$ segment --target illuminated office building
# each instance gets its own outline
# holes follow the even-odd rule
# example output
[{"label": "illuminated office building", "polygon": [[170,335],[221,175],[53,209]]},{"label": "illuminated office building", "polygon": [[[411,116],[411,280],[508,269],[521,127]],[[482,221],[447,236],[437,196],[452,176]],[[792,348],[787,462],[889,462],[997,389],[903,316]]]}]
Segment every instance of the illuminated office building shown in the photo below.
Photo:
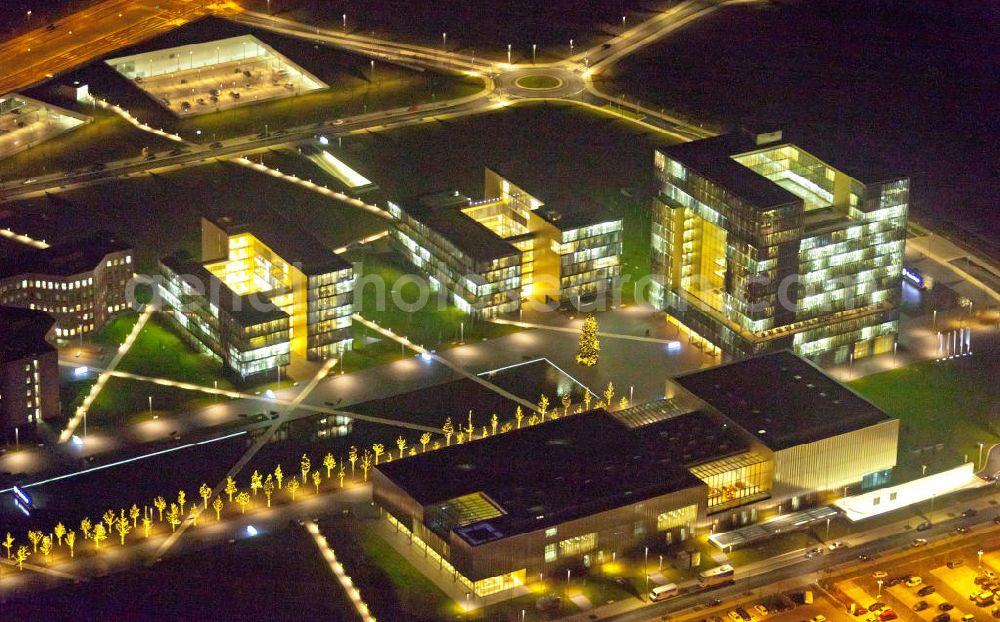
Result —
[{"label": "illuminated office building", "polygon": [[908,178],[881,179],[864,172],[841,170],[782,138],[781,132],[754,134],[742,131],[656,150],[655,165],[660,187],[653,209],[652,228],[653,303],[704,340],[737,357],[788,348],[806,356],[839,362],[892,350],[897,332],[902,263],[908,206]]},{"label": "illuminated office building", "polygon": [[461,310],[488,318],[518,310],[520,302],[522,252],[461,212],[478,204],[457,191],[442,191],[387,204],[395,222],[389,236],[392,246],[417,268],[427,274],[433,289],[444,288],[449,294],[452,302]]},{"label": "illuminated office building", "polygon": [[288,364],[290,354],[318,361],[338,356],[351,346],[354,274],[352,265],[323,247],[321,243],[273,213],[261,210],[249,218],[202,218],[202,262],[185,262],[175,257],[160,260],[165,302],[172,310],[173,319],[184,327],[208,350],[219,356],[240,376],[249,377]]},{"label": "illuminated office building", "polygon": [[478,597],[513,589],[542,575],[549,578],[581,563],[588,568],[640,550],[654,541],[673,545],[692,537],[695,528],[718,529],[749,524],[776,513],[795,512],[796,530],[829,516],[832,510],[817,506],[848,489],[869,489],[885,485],[896,462],[898,422],[835,380],[812,363],[786,350],[686,375],[670,382],[666,398],[612,413],[596,410],[377,465],[372,476],[374,499],[395,529],[406,534],[413,545]]},{"label": "illuminated office building", "polygon": [[[391,235],[395,246],[409,261],[429,274],[434,284],[447,288],[460,308],[490,317],[519,310],[522,299],[576,306],[606,291],[621,274],[622,223],[586,196],[549,190],[545,200],[530,194],[493,169],[485,169],[485,199],[476,202],[456,191],[433,193],[388,205],[397,223]],[[546,180],[536,179],[529,169],[517,167],[521,177],[529,177],[537,188]]]},{"label": "illuminated office building", "polygon": [[130,308],[125,292],[133,276],[133,254],[131,246],[102,234],[96,234],[90,237],[38,250],[27,251],[4,259],[0,267],[0,304],[43,311],[56,319],[54,334],[57,339],[74,339],[98,329],[111,317]]},{"label": "illuminated office building", "polygon": [[47,337],[52,334],[55,321],[53,317],[43,312],[13,307],[0,307],[0,402],[0,431],[4,431],[58,416],[60,412],[58,354],[55,348],[47,342]]}]

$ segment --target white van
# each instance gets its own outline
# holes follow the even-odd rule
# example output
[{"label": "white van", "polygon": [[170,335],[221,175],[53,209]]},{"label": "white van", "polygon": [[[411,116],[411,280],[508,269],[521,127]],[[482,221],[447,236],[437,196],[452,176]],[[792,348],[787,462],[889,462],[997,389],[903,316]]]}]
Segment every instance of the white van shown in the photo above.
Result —
[{"label": "white van", "polygon": [[660,601],[678,595],[678,586],[672,582],[664,585],[653,588],[649,595],[650,602]]}]

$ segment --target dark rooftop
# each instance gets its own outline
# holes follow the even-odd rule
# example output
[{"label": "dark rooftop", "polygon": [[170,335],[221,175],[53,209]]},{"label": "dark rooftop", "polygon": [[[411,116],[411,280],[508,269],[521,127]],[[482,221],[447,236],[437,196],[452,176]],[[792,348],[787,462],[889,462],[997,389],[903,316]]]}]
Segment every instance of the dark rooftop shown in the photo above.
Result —
[{"label": "dark rooftop", "polygon": [[675,378],[682,387],[713,407],[772,450],[778,450],[827,438],[867,427],[891,418],[877,407],[831,377],[809,361],[786,350],[719,366]]},{"label": "dark rooftop", "polygon": [[108,254],[131,250],[131,245],[124,243],[107,234],[96,233],[87,237],[42,249],[23,252],[7,257],[0,264],[0,279],[25,274],[42,274],[57,277],[69,277],[90,271],[99,266]]},{"label": "dark rooftop", "polygon": [[519,254],[518,250],[486,227],[460,211],[472,203],[469,198],[454,190],[447,190],[419,195],[395,202],[406,214],[440,234],[464,253],[478,261],[487,261]]},{"label": "dark rooftop", "polygon": [[614,215],[601,204],[585,194],[571,191],[568,186],[576,185],[569,180],[573,174],[574,166],[554,158],[542,162],[532,161],[513,161],[491,164],[488,168],[544,203],[534,212],[563,231],[619,220],[621,219]]},{"label": "dark rooftop", "polygon": [[0,305],[0,363],[15,361],[55,350],[46,340],[45,337],[55,323],[55,319],[44,312]]},{"label": "dark rooftop", "polygon": [[171,255],[160,259],[160,263],[182,277],[192,281],[192,286],[198,291],[204,292],[211,302],[227,313],[243,326],[251,326],[288,317],[286,313],[272,303],[266,294],[260,293],[240,296],[198,262],[178,255]]},{"label": "dark rooftop", "polygon": [[753,134],[740,130],[704,139],[680,144],[659,149],[663,153],[716,184],[725,188],[753,206],[764,209],[791,203],[802,203],[801,199],[768,179],[735,161],[731,156],[763,148],[765,144],[758,145]]},{"label": "dark rooftop", "polygon": [[631,430],[601,409],[462,444],[379,465],[377,469],[424,506],[441,504],[469,494],[482,493],[503,512],[498,516],[464,526],[428,524],[440,532],[453,529],[472,545],[535,530],[657,496],[705,485],[685,467],[745,451],[746,447],[736,436],[703,413],[690,413]]},{"label": "dark rooftop", "polygon": [[334,253],[316,238],[276,211],[268,208],[253,208],[238,214],[228,214],[206,218],[231,235],[249,233],[266,245],[288,263],[297,266],[305,275],[318,275],[350,268],[351,264]]}]

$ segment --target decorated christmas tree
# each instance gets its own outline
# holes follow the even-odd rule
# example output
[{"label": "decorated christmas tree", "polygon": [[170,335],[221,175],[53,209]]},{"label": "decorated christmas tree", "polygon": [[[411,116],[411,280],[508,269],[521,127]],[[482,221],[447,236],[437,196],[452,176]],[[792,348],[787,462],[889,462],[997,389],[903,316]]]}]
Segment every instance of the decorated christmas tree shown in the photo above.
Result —
[{"label": "decorated christmas tree", "polygon": [[598,326],[596,318],[591,314],[585,320],[580,337],[578,352],[576,357],[577,363],[587,366],[593,366],[597,364],[599,355],[600,347],[599,341],[597,336]]}]

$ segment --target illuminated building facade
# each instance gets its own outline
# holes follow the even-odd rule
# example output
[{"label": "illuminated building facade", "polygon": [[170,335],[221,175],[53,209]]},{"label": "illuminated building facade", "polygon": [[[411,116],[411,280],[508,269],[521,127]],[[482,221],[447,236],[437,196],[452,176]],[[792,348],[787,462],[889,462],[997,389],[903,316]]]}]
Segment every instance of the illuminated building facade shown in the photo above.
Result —
[{"label": "illuminated building facade", "polygon": [[434,289],[444,288],[456,306],[466,312],[489,318],[516,311],[520,303],[522,252],[494,234],[489,229],[464,215],[461,211],[478,205],[457,191],[445,191],[422,195],[396,203],[388,202],[388,210],[395,220],[390,233],[390,242],[409,262],[427,274]]},{"label": "illuminated building facade", "polygon": [[786,350],[683,376],[670,383],[668,397],[610,414],[599,409],[378,465],[372,475],[374,499],[396,529],[407,534],[414,545],[478,597],[499,592],[581,563],[590,568],[636,552],[651,542],[679,543],[692,536],[694,528],[737,526],[757,521],[760,513],[788,512],[815,505],[852,487],[871,488],[885,485],[896,462],[898,423],[804,359]]},{"label": "illuminated building facade", "polygon": [[[486,169],[484,191],[487,201],[464,212],[522,250],[523,254],[522,281],[522,297],[556,301],[562,305],[575,304],[609,290],[612,282],[621,275],[622,219],[614,217],[589,197],[555,190],[551,181],[541,177],[540,170],[554,170],[555,164],[548,166],[524,166],[511,163]],[[532,189],[531,194],[523,188],[528,184]],[[538,194],[544,188],[544,197]]]},{"label": "illuminated building facade", "polygon": [[56,416],[60,414],[58,355],[56,349],[46,341],[55,324],[54,318],[43,312],[13,307],[0,307],[0,325],[3,329],[0,333],[0,430],[6,431]]},{"label": "illuminated building facade", "polygon": [[323,247],[321,243],[271,212],[260,211],[249,218],[236,219],[228,216],[202,220],[202,263],[184,262],[175,257],[160,261],[165,302],[173,311],[173,319],[189,331],[203,347],[219,356],[242,377],[249,377],[288,364],[292,354],[314,361],[338,356],[350,347],[353,306],[354,271],[351,265]]},{"label": "illuminated building facade", "polygon": [[128,286],[133,276],[133,251],[129,245],[102,234],[97,234],[87,238],[38,250],[24,252],[5,259],[0,267],[0,304],[44,311],[56,319],[54,334],[57,339],[74,339],[98,329],[111,317],[130,308],[126,296]]},{"label": "illuminated building facade", "polygon": [[656,150],[655,165],[660,187],[653,209],[652,228],[653,303],[708,342],[737,357],[790,348],[801,355],[841,362],[893,349],[897,331],[909,184],[906,178],[877,179],[866,173],[846,173],[782,138],[781,131],[757,135],[742,131]]}]

